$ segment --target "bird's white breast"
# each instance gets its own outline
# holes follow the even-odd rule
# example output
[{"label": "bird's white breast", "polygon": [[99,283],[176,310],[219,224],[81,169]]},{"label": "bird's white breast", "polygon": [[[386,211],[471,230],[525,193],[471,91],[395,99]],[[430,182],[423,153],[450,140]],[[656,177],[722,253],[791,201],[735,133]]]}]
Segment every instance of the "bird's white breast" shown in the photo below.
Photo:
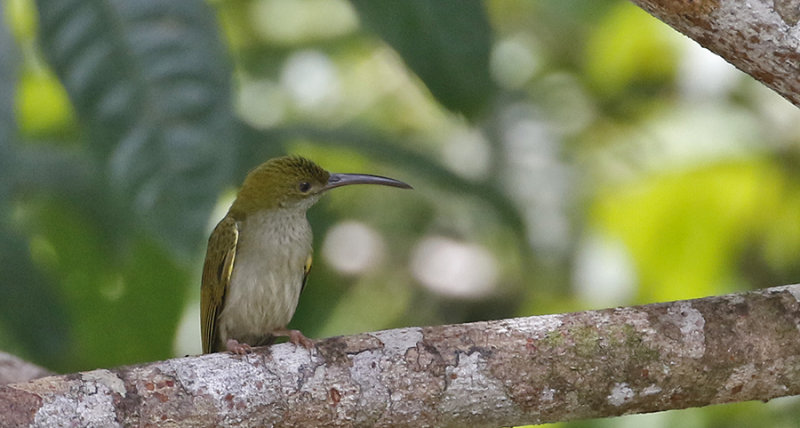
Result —
[{"label": "bird's white breast", "polygon": [[277,328],[284,328],[292,318],[298,302],[304,275],[304,265],[312,250],[312,233],[303,210],[278,209],[250,216],[240,224],[240,236],[234,263],[230,286],[220,318],[220,338],[224,342],[230,337],[253,344]]}]

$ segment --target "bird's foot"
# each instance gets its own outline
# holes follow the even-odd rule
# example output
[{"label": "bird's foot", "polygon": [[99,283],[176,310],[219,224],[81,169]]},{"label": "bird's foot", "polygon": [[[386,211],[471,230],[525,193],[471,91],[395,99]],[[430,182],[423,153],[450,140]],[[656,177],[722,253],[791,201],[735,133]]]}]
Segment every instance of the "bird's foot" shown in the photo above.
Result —
[{"label": "bird's foot", "polygon": [[228,339],[226,343],[226,349],[230,352],[234,354],[240,355],[244,355],[250,353],[252,348],[246,343],[241,343],[234,339]]},{"label": "bird's foot", "polygon": [[315,347],[313,341],[304,336],[299,330],[287,329],[276,329],[271,333],[275,336],[283,336],[288,337],[289,341],[295,345],[300,345],[307,349],[311,349]]}]

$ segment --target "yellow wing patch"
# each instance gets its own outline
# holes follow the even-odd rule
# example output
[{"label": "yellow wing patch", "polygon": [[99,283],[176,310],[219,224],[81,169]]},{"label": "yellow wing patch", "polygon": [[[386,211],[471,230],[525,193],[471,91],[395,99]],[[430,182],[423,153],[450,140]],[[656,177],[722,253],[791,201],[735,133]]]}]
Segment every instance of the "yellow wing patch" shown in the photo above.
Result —
[{"label": "yellow wing patch", "polygon": [[229,287],[234,264],[239,236],[239,228],[237,222],[231,217],[225,216],[216,227],[209,238],[206,257],[202,275],[201,294],[201,326],[203,353],[215,352],[221,349],[215,349],[218,335],[216,325],[219,314],[222,310],[226,294]]},{"label": "yellow wing patch", "polygon": [[303,280],[301,288],[301,294],[304,289],[307,283],[308,278],[312,265],[313,259],[313,255],[314,254],[310,253],[309,254],[306,261],[304,265],[304,273]]}]

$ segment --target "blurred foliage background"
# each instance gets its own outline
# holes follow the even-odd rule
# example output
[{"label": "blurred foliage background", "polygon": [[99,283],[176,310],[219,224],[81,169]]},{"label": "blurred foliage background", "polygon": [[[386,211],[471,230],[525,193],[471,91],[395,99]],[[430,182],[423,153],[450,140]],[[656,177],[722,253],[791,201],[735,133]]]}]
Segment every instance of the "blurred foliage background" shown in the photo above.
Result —
[{"label": "blurred foliage background", "polygon": [[[334,192],[309,213],[317,248],[316,265],[292,325],[313,338],[405,326],[451,323],[691,298],[797,282],[800,272],[800,111],[777,95],[628,2],[613,0],[522,1],[216,0],[205,3],[195,0],[4,0],[0,25],[0,321],[0,348],[62,373],[199,353],[199,282],[207,235],[225,211],[246,171],[268,158],[285,153],[305,154],[331,171],[379,173],[412,183],[413,193],[354,187]],[[794,426],[800,415],[800,401],[788,399],[558,425],[568,427],[668,427]]]}]

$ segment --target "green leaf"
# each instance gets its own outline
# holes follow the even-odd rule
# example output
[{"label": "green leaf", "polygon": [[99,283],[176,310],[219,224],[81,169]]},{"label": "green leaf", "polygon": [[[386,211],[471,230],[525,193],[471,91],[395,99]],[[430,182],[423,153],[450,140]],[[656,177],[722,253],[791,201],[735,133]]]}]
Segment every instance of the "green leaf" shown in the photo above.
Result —
[{"label": "green leaf", "polygon": [[733,291],[737,285],[734,275],[740,252],[749,241],[764,229],[765,214],[783,210],[777,202],[782,200],[779,190],[782,186],[778,172],[770,163],[757,160],[732,162],[722,162],[678,173],[660,174],[629,184],[599,197],[592,211],[592,217],[605,233],[619,238],[625,243],[636,265],[641,284],[639,300],[644,302],[665,301],[719,294]]},{"label": "green leaf", "polygon": [[234,157],[232,141],[229,64],[217,34],[213,14],[206,4],[196,1],[38,0],[42,48],[67,91],[88,136],[90,150],[99,161],[114,200],[123,202],[119,211],[133,218],[174,250],[183,253],[195,249],[200,242],[207,216],[223,184],[227,182]]},{"label": "green leaf", "polygon": [[4,58],[0,63],[0,214],[7,203],[10,190],[13,150],[12,145],[16,132],[16,122],[14,112],[15,89],[17,78],[16,67],[18,55],[12,37],[6,24],[4,8],[0,6],[0,58]]},{"label": "green leaf", "polygon": [[[1,280],[0,285],[0,321],[5,328],[28,352],[27,357],[40,364],[53,368],[58,368],[63,354],[67,348],[69,336],[66,308],[49,280],[35,266],[25,238],[15,231],[3,226],[0,230],[0,275]],[[7,344],[0,343],[0,348],[7,349]]]},{"label": "green leaf", "polygon": [[68,321],[50,330],[58,332],[68,325],[71,333],[65,352],[57,357],[59,369],[72,371],[94,367],[107,367],[170,357],[175,330],[185,295],[184,290],[189,281],[186,271],[178,267],[169,254],[152,240],[142,236],[133,238],[122,260],[114,257],[108,241],[95,222],[69,201],[44,200],[26,206],[25,229],[38,231],[33,240],[32,252],[39,268],[48,271],[58,282],[57,292],[68,313]]},{"label": "green leaf", "polygon": [[358,12],[365,26],[378,34],[397,51],[407,64],[422,80],[434,96],[448,109],[463,113],[472,119],[485,108],[493,91],[489,70],[489,56],[491,40],[491,30],[483,3],[478,0],[410,0],[402,1],[350,0]]},{"label": "green leaf", "polygon": [[586,75],[595,90],[603,95],[629,97],[633,89],[641,89],[650,87],[656,90],[664,82],[669,82],[675,74],[682,40],[678,38],[675,32],[633,4],[625,2],[617,4],[595,27],[587,42],[586,55]]},{"label": "green leaf", "polygon": [[92,191],[93,179],[91,168],[93,164],[83,153],[58,147],[47,147],[37,146],[29,142],[25,142],[15,152],[15,163],[13,189],[15,194],[26,195],[47,194],[78,199],[87,198],[88,192]]}]

